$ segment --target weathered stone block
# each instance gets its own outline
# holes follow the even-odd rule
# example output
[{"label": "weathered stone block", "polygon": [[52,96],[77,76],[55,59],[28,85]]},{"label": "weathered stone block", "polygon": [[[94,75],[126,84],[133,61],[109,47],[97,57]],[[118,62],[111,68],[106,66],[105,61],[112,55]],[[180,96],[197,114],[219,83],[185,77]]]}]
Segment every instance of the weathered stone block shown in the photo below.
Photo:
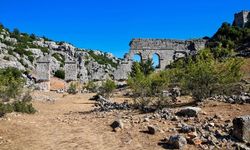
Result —
[{"label": "weathered stone block", "polygon": [[49,81],[50,79],[50,60],[49,56],[46,56],[39,58],[37,61],[36,74],[37,72],[37,80],[38,82]]},{"label": "weathered stone block", "polygon": [[77,79],[77,65],[75,61],[66,61],[65,64],[65,80],[68,81],[76,81]]},{"label": "weathered stone block", "polygon": [[236,117],[233,121],[233,136],[234,136],[238,139],[245,142],[250,143],[250,115],[246,116],[244,116]]}]

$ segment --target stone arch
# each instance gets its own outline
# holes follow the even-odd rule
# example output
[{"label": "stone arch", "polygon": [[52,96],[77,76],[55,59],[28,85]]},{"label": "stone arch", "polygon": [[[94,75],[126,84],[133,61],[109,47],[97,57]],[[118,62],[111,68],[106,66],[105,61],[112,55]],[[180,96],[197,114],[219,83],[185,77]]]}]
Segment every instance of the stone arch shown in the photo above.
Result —
[{"label": "stone arch", "polygon": [[159,53],[157,52],[153,52],[152,56],[151,57],[152,60],[154,64],[154,67],[157,69],[161,68],[161,57]]},{"label": "stone arch", "polygon": [[135,57],[138,56],[139,57],[138,60],[139,58],[138,62],[142,62],[143,60],[143,58],[141,52],[137,52],[133,54],[131,58],[131,59],[134,63],[135,60]]}]

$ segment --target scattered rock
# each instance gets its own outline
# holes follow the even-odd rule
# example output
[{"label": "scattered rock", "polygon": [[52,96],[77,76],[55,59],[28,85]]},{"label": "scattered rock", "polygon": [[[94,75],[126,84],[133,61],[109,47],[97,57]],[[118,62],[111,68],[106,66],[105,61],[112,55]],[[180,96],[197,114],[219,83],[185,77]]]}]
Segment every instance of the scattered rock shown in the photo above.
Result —
[{"label": "scattered rock", "polygon": [[197,117],[198,113],[201,111],[201,108],[197,107],[187,107],[183,108],[179,111],[176,113],[176,115],[181,116],[193,117]]},{"label": "scattered rock", "polygon": [[184,136],[178,135],[173,135],[172,137],[171,135],[167,143],[173,146],[173,148],[179,149],[183,149],[187,144],[186,138],[182,137]]},{"label": "scattered rock", "polygon": [[249,148],[247,145],[241,143],[237,143],[233,146],[235,146],[235,149],[240,150],[250,150],[250,146]]},{"label": "scattered rock", "polygon": [[164,108],[162,109],[157,111],[154,115],[155,116],[159,117],[158,118],[166,119],[169,120],[167,119],[172,119],[174,116],[170,109],[166,108]]},{"label": "scattered rock", "polygon": [[123,124],[122,120],[118,119],[119,120],[115,120],[110,126],[112,127],[113,131],[117,131],[115,132],[119,131],[119,130],[124,128],[124,124]]},{"label": "scattered rock", "polygon": [[148,128],[148,133],[153,135],[156,134],[157,130],[158,131],[160,130],[156,127],[152,125],[150,125],[146,128]]},{"label": "scattered rock", "polygon": [[195,127],[189,125],[185,125],[183,126],[182,126],[180,131],[184,133],[188,133],[193,132],[195,131]]},{"label": "scattered rock", "polygon": [[96,107],[99,107],[96,109],[92,111],[98,111],[102,112],[103,111],[108,112],[114,110],[127,110],[131,108],[131,106],[126,102],[120,103],[112,102],[109,100],[105,98],[100,95],[95,95],[97,96],[93,96],[90,100],[94,100],[98,103],[96,103]]}]

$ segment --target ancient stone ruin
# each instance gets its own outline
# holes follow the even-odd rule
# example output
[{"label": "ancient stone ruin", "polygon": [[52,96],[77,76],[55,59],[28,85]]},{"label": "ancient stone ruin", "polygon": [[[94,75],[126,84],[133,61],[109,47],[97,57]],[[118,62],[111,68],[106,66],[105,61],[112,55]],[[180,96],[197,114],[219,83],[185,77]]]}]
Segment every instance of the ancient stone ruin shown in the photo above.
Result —
[{"label": "ancient stone ruin", "polygon": [[50,56],[42,56],[44,57],[40,57],[37,61],[36,72],[36,77],[37,75],[36,79],[37,83],[39,86],[40,90],[49,91],[50,89]]},{"label": "ancient stone ruin", "polygon": [[76,81],[77,79],[77,65],[76,61],[68,59],[65,61],[65,68],[64,66],[65,74],[65,81],[69,82],[70,81]]},{"label": "ancient stone ruin", "polygon": [[116,71],[115,70],[114,77],[116,80],[120,80],[127,79],[127,75],[131,70],[134,55],[138,55],[141,57],[141,61],[144,61],[148,59],[152,59],[154,54],[158,55],[159,61],[159,65],[157,69],[162,70],[166,69],[166,68],[170,63],[179,58],[189,56],[187,55],[192,55],[196,54],[198,50],[204,49],[207,41],[203,39],[189,40],[179,40],[159,39],[133,39],[130,43],[130,50],[128,54],[126,54],[123,63],[122,62]]},{"label": "ancient stone ruin", "polygon": [[239,27],[245,27],[245,25],[246,25],[249,20],[250,22],[250,11],[242,11],[240,12],[235,14],[234,17],[234,23],[233,24]]},{"label": "ancient stone ruin", "polygon": [[[42,57],[41,57],[37,60],[36,73],[36,81],[38,86],[40,90],[47,91],[51,90],[50,89],[50,78],[51,60],[51,56],[47,55]],[[65,68],[64,66],[65,72],[65,81],[69,82],[72,81],[76,81],[77,79],[77,64],[75,60],[66,59],[65,64]]]},{"label": "ancient stone ruin", "polygon": [[[158,57],[159,61],[159,65],[156,69],[160,70],[164,70],[173,61],[186,56],[196,54],[200,50],[205,48],[206,40],[202,39],[190,40],[180,40],[158,39],[133,39],[130,43],[130,49],[129,53],[125,54],[124,59],[119,65],[117,69],[113,73],[114,80],[126,80],[131,69],[133,63],[133,59],[135,55],[139,55],[141,57],[141,61],[145,61],[152,58],[155,53]],[[91,65],[92,68],[85,68],[83,58],[79,56],[78,60],[67,58],[70,56],[66,56],[65,67],[64,65],[65,75],[65,81],[69,82],[72,81],[77,81],[80,77],[80,81],[84,82],[88,82],[88,74],[87,70],[96,72],[92,74],[91,80],[101,80],[100,74],[105,74],[105,70],[101,71],[98,67],[96,68]],[[37,78],[39,83],[46,83],[42,89],[49,90],[50,72],[49,74],[51,68],[50,63],[51,63],[50,56],[45,56],[40,58],[37,62]],[[88,62],[92,64],[96,63],[97,62]],[[79,72],[79,78],[78,76]]]}]

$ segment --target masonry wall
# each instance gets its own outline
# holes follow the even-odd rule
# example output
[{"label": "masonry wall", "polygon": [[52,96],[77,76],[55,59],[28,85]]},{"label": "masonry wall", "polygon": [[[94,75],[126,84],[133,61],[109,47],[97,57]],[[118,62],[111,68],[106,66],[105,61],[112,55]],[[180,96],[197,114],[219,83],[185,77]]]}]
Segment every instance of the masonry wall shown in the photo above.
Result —
[{"label": "masonry wall", "polygon": [[235,14],[234,17],[234,25],[241,27],[245,27],[245,25],[250,19],[250,11],[242,11],[240,12]]},{"label": "masonry wall", "polygon": [[75,61],[67,61],[66,60],[64,69],[65,71],[65,81],[76,81],[77,79],[77,65]]},{"label": "masonry wall", "polygon": [[38,82],[49,81],[50,79],[50,58],[48,56],[44,56],[46,57],[43,57],[37,60],[37,65],[36,69],[37,79]]},{"label": "masonry wall", "polygon": [[153,55],[156,54],[159,56],[160,62],[160,68],[161,70],[165,69],[167,65],[168,65],[176,59],[182,57],[184,57],[192,53],[192,52],[196,52],[200,50],[205,48],[206,40],[201,39],[193,40],[179,40],[159,39],[133,39],[130,43],[130,50],[128,55],[127,58],[129,61],[133,61],[133,57],[137,54],[140,55],[143,61],[148,59],[152,59]]}]

